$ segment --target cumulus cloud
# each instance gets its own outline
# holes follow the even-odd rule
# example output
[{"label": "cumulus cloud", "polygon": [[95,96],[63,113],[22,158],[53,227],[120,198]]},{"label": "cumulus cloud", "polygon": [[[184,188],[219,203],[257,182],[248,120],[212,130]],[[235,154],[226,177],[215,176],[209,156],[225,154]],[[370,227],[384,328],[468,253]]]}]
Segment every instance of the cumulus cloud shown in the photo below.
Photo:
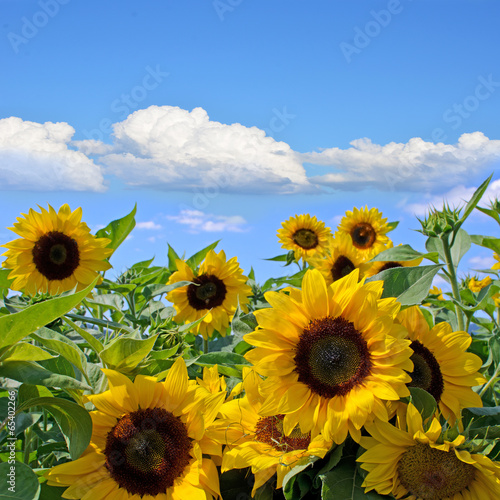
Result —
[{"label": "cumulus cloud", "polygon": [[[253,193],[271,192],[283,194],[318,190],[309,183],[303,165],[289,145],[266,136],[264,131],[256,127],[246,127],[237,123],[229,125],[210,120],[205,110],[199,107],[189,111],[173,106],[152,106],[146,109],[136,111],[123,121],[113,125],[114,137],[113,152],[100,157],[100,161],[107,166],[107,172],[115,175],[130,185],[170,190],[189,190],[195,187],[205,187],[221,191]],[[101,152],[102,144],[93,144],[86,140],[84,149],[88,154]]]},{"label": "cumulus cloud", "polygon": [[474,268],[479,269],[491,269],[491,268],[497,261],[490,255],[488,256],[475,256],[469,259],[469,262]]},{"label": "cumulus cloud", "polygon": [[[442,208],[444,202],[448,203],[451,207],[463,207],[470,199],[478,187],[466,187],[460,184],[444,194],[436,195],[425,195],[425,203],[409,203],[405,208],[405,210],[417,216],[424,216],[430,208],[434,207],[438,209]],[[500,179],[491,183],[488,187],[481,201],[480,206],[486,206],[491,201],[496,198],[500,199]]]},{"label": "cumulus cloud", "polygon": [[188,232],[194,233],[205,232],[244,232],[248,230],[247,223],[243,217],[237,215],[231,216],[223,216],[208,214],[198,210],[184,209],[177,215],[170,215],[165,217],[170,220],[187,227]]},{"label": "cumulus cloud", "polygon": [[398,190],[426,192],[453,186],[460,182],[464,182],[472,175],[481,173],[487,165],[500,160],[500,140],[490,140],[482,132],[464,133],[455,145],[427,142],[420,138],[412,138],[406,143],[391,143],[384,145],[379,145],[366,138],[352,141],[349,149],[332,148],[300,155],[302,161],[331,167],[332,172],[310,178],[310,182],[342,190],[355,190],[369,187],[384,190]]},{"label": "cumulus cloud", "polygon": [[162,226],[152,221],[146,221],[144,222],[138,222],[135,227],[138,229],[153,230],[158,230],[162,229]]},{"label": "cumulus cloud", "polygon": [[47,122],[42,124],[29,121],[24,121],[19,117],[0,119],[0,187],[4,189],[19,190],[53,191],[64,190],[87,191],[105,191],[105,187],[101,168],[97,165],[82,152],[69,149],[68,146],[75,131],[69,124],[63,122],[57,123]]}]

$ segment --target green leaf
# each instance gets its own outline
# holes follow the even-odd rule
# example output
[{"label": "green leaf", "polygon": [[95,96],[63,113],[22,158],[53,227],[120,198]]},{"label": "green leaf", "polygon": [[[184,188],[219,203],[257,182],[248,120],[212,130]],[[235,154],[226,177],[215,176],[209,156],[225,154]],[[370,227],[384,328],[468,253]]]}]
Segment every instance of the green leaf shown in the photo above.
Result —
[{"label": "green leaf", "polygon": [[411,395],[409,399],[422,416],[424,421],[431,417],[435,414],[437,408],[437,404],[435,398],[429,393],[423,389],[416,387],[409,387]]},{"label": "green leaf", "polygon": [[0,348],[9,345],[13,344],[45,325],[53,321],[66,313],[75,307],[90,293],[98,279],[98,276],[89,286],[77,293],[62,296],[35,304],[19,312],[8,315],[0,316]]},{"label": "green leaf", "polygon": [[110,223],[104,228],[96,232],[96,237],[101,238],[107,238],[111,240],[111,243],[106,247],[116,250],[131,232],[135,226],[135,216],[137,208],[136,204],[132,211],[127,215],[120,219],[115,220]]},{"label": "green leaf", "polygon": [[492,178],[493,174],[491,174],[477,189],[465,207],[464,212],[461,218],[455,226],[455,233],[465,221],[472,212],[477,205],[484,194]]},{"label": "green leaf", "polygon": [[427,296],[434,277],[442,267],[442,265],[429,265],[431,266],[408,267],[402,267],[387,269],[366,280],[367,282],[380,280],[384,280],[384,288],[382,298],[391,297],[396,297],[399,302],[403,305],[413,305],[420,304]]},{"label": "green leaf", "polygon": [[170,245],[171,244],[167,244],[168,246],[168,266],[169,270],[173,272],[177,270],[176,261],[177,260],[181,260],[181,259],[175,251]]},{"label": "green leaf", "polygon": [[30,336],[46,347],[56,352],[78,368],[83,375],[86,376],[87,370],[87,359],[85,355],[76,344],[65,336],[48,328],[42,327],[35,332]]},{"label": "green leaf", "polygon": [[325,474],[332,470],[339,462],[341,460],[344,447],[344,443],[335,446],[324,458],[321,462],[325,462],[323,466],[319,470],[314,481],[314,486],[318,489],[321,485],[321,480],[320,476]]},{"label": "green leaf", "polygon": [[286,493],[287,489],[286,486],[291,479],[298,474],[305,470],[314,465],[314,464],[319,458],[314,456],[310,456],[298,461],[300,462],[296,465],[284,476],[282,484],[283,489]]},{"label": "green leaf", "polygon": [[112,310],[121,311],[123,307],[124,302],[122,297],[118,294],[114,293],[115,294],[100,294],[102,295],[93,294],[93,298],[87,298],[84,300],[84,304],[93,307],[94,310],[100,308],[103,312],[111,309]]},{"label": "green leaf", "polygon": [[124,373],[133,371],[137,366],[149,353],[152,349],[158,336],[157,334],[146,339],[138,339],[123,337],[119,337],[113,340],[100,354],[101,359],[108,367]]},{"label": "green leaf", "polygon": [[399,221],[395,221],[387,223],[388,229],[387,233],[388,232],[393,231],[399,225]]},{"label": "green leaf", "polygon": [[500,418],[500,406],[496,406],[494,407],[466,408],[462,410],[463,423],[464,427],[477,428],[488,426],[493,426],[498,425]]},{"label": "green leaf", "polygon": [[343,458],[335,468],[329,472],[320,476],[323,483],[322,487],[321,496],[322,500],[375,500],[391,498],[393,497],[384,496],[372,491],[365,493],[364,489],[361,485],[363,481],[357,467],[354,456],[348,456]]},{"label": "green leaf", "polygon": [[500,217],[498,213],[495,210],[483,208],[481,207],[476,207],[477,209],[478,210],[487,215],[493,218],[496,222],[500,224]]},{"label": "green leaf", "polygon": [[219,239],[213,243],[209,245],[193,255],[188,259],[187,258],[186,264],[193,270],[197,268],[202,262],[205,258],[209,251],[214,249],[220,241]]},{"label": "green leaf", "polygon": [[495,237],[490,236],[476,235],[470,235],[471,242],[477,245],[482,246],[491,250],[492,250],[500,255],[500,239]]},{"label": "green leaf", "polygon": [[19,342],[13,346],[8,348],[4,351],[0,357],[0,362],[13,361],[39,361],[52,358],[53,357],[51,354],[37,346],[32,345],[25,342]]},{"label": "green leaf", "polygon": [[4,291],[6,292],[9,290],[10,286],[14,280],[15,279],[8,279],[8,275],[10,274],[11,270],[9,269],[0,269],[0,297]]},{"label": "green leaf", "polygon": [[[95,318],[68,313],[64,318],[70,318],[74,320],[92,324],[109,329],[114,330],[118,332],[123,331],[131,334],[134,330],[130,327],[124,324],[119,323],[111,321],[104,320],[97,318]],[[79,332],[82,336],[81,332]]]},{"label": "green leaf", "polygon": [[[8,462],[0,463],[0,500],[38,500],[40,496],[40,485],[37,476],[29,466],[23,463],[17,461],[10,465]],[[10,477],[15,478],[11,484],[10,482]],[[8,475],[12,472],[12,476]]]},{"label": "green leaf", "polygon": [[168,293],[173,290],[177,288],[189,285],[193,283],[189,281],[179,281],[169,285],[157,284],[153,284],[145,286],[142,293],[146,300],[149,300],[155,297]]},{"label": "green leaf", "polygon": [[63,316],[63,320],[88,343],[91,348],[98,354],[104,349],[102,343],[86,330],[80,327],[66,316]]},{"label": "green leaf", "polygon": [[425,255],[415,250],[409,245],[405,244],[406,245],[400,245],[383,251],[374,257],[370,262],[382,261],[383,262],[394,261],[392,262],[405,261],[409,261],[414,260],[420,258]]},{"label": "green leaf", "polygon": [[64,389],[68,389],[91,390],[91,387],[86,384],[66,375],[54,373],[33,362],[23,361],[4,362],[0,367],[0,376],[12,379],[24,383],[35,385],[42,385],[46,387],[58,387]]},{"label": "green leaf", "polygon": [[25,411],[33,407],[43,407],[54,417],[65,439],[72,459],[75,460],[85,451],[90,442],[92,431],[92,421],[88,411],[83,407],[75,403],[62,398],[50,397],[39,397],[27,401],[22,405],[17,408],[17,412]]},{"label": "green leaf", "polygon": [[210,367],[217,364],[219,369],[219,373],[229,376],[241,377],[241,371],[244,366],[249,366],[250,364],[242,355],[231,352],[221,351],[223,352],[214,352],[201,355],[194,363],[199,366],[205,367]]},{"label": "green leaf", "polygon": [[451,255],[453,263],[456,268],[463,256],[467,253],[471,246],[471,239],[467,232],[460,228],[455,234],[455,238],[453,244],[451,248]]}]

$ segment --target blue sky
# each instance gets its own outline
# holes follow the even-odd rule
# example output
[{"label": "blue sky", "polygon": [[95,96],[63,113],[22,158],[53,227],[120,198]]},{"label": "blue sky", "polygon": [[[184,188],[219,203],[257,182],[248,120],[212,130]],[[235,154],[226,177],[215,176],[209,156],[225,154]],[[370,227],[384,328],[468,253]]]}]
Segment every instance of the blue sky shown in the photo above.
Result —
[{"label": "blue sky", "polygon": [[[0,243],[12,238],[6,229],[19,214],[38,204],[82,206],[86,222],[95,230],[138,204],[138,226],[114,257],[115,270],[155,255],[158,263],[166,263],[166,242],[188,255],[219,238],[228,256],[237,255],[246,272],[253,265],[259,280],[281,272],[277,264],[260,260],[282,253],[275,234],[281,222],[298,213],[312,213],[335,229],[344,211],[361,206],[378,207],[389,219],[402,221],[392,236],[396,244],[409,242],[421,250],[423,243],[414,214],[423,215],[427,203],[438,203],[444,196],[454,204],[469,196],[484,178],[495,172],[488,196],[500,196],[499,161],[500,69],[498,63],[500,5],[494,0],[361,0],[357,1],[241,0],[123,0],[116,2],[61,0],[0,0],[0,96]],[[499,231],[479,213],[470,220],[470,233]],[[478,249],[471,256],[470,267],[486,267],[491,260],[491,253]]]}]

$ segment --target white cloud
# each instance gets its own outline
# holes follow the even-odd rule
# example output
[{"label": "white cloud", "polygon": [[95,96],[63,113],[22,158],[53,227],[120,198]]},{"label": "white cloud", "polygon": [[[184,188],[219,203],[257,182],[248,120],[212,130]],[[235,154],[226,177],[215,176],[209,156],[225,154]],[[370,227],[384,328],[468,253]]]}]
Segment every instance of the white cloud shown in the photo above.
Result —
[{"label": "white cloud", "polygon": [[[310,184],[298,155],[285,142],[278,142],[256,127],[246,127],[237,123],[229,125],[210,120],[205,110],[199,107],[189,111],[170,106],[153,106],[133,113],[125,120],[113,125],[114,133],[113,152],[100,157],[100,161],[107,166],[107,172],[115,175],[130,185],[172,190],[189,190],[196,186],[220,191],[260,193],[264,192],[281,193],[309,192],[318,190]],[[86,144],[86,152],[91,153],[90,145]]]},{"label": "white cloud", "polygon": [[57,123],[47,122],[43,124],[23,120],[16,117],[0,119],[0,185],[3,189],[20,190],[53,191],[65,190],[86,191],[105,191],[105,187],[101,168],[97,165],[82,152],[72,150],[68,148],[75,131],[69,124],[63,122]]},{"label": "white cloud", "polygon": [[162,229],[162,226],[152,221],[146,221],[144,222],[138,222],[135,227],[138,229],[153,230],[158,230]]},{"label": "white cloud", "polygon": [[496,261],[491,255],[489,256],[475,256],[469,259],[469,263],[475,268],[478,269],[491,269],[491,268],[496,262]]},{"label": "white cloud", "polygon": [[490,140],[482,132],[464,133],[455,145],[427,142],[420,138],[412,138],[406,143],[390,143],[382,146],[374,143],[368,138],[358,139],[351,142],[352,147],[347,149],[331,148],[320,151],[300,155],[302,161],[332,167],[332,173],[309,178],[311,182],[342,190],[355,190],[369,187],[384,190],[424,191],[435,191],[435,187],[449,188],[483,171],[485,166],[500,160],[500,140]]},{"label": "white cloud", "polygon": [[182,225],[187,226],[189,232],[193,233],[206,232],[244,232],[248,230],[247,223],[243,217],[237,215],[233,216],[222,216],[211,214],[206,214],[200,210],[183,209],[179,214],[174,216],[170,215],[165,217],[170,220]]},{"label": "white cloud", "polygon": [[[447,202],[452,207],[463,207],[470,199],[478,187],[470,187],[468,188],[460,184],[444,194],[432,196],[427,194],[424,198],[426,203],[412,203],[408,204],[405,210],[419,217],[426,215],[430,207],[441,209],[443,205],[443,201]],[[480,206],[484,206],[488,205],[490,201],[496,198],[500,198],[500,179],[492,182],[488,187],[480,203]]]}]

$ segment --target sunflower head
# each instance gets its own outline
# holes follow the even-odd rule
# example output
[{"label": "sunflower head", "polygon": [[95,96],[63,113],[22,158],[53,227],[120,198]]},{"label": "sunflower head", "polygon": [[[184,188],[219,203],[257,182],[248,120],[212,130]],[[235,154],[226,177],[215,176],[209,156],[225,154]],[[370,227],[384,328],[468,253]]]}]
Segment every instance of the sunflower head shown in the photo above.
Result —
[{"label": "sunflower head", "polygon": [[471,387],[479,385],[486,381],[478,371],[482,364],[481,359],[475,354],[466,352],[472,341],[471,336],[465,332],[454,332],[448,323],[440,322],[431,329],[417,305],[400,312],[397,319],[407,330],[413,352],[411,357],[414,367],[410,374],[412,379],[408,386],[421,388],[430,393],[436,401],[443,416],[453,424],[460,415],[462,409],[468,407],[482,407],[482,401],[478,394],[473,391]]},{"label": "sunflower head", "polygon": [[492,280],[491,277],[487,276],[481,280],[474,278],[476,277],[471,277],[467,285],[469,289],[473,292],[477,293],[490,284],[491,284]]},{"label": "sunflower head", "polygon": [[246,284],[247,278],[239,266],[236,256],[226,262],[225,252],[221,251],[217,254],[211,249],[196,274],[183,260],[176,260],[177,270],[170,277],[168,284],[172,284],[180,281],[189,281],[193,284],[177,288],[166,295],[168,300],[173,303],[177,313],[175,318],[177,322],[189,323],[204,318],[196,327],[196,333],[200,333],[206,340],[215,331],[224,336],[230,321],[239,304],[243,311],[247,311],[248,296],[251,295],[251,288]]},{"label": "sunflower head", "polygon": [[385,234],[391,229],[387,223],[387,218],[382,218],[382,213],[375,208],[369,209],[366,206],[360,209],[354,208],[352,212],[348,210],[338,226],[338,232],[346,234],[350,236],[353,244],[362,254],[370,258],[379,253],[386,248],[390,240]]},{"label": "sunflower head", "polygon": [[25,291],[34,296],[37,292],[55,294],[70,290],[76,286],[78,290],[85,288],[95,279],[99,271],[104,271],[112,266],[105,260],[114,250],[105,247],[110,243],[110,239],[94,237],[85,223],[81,222],[82,211],[80,207],[72,212],[66,203],[57,212],[49,205],[47,210],[40,207],[40,213],[30,209],[28,214],[22,214],[10,229],[21,237],[2,246],[8,249],[3,255],[7,257],[2,266],[11,270],[8,277],[14,280],[11,286],[13,290]]},{"label": "sunflower head", "polygon": [[362,468],[368,472],[362,485],[366,492],[375,489],[379,494],[423,500],[429,499],[446,500],[486,499],[493,500],[500,497],[500,467],[483,455],[470,453],[464,445],[465,437],[459,434],[453,441],[446,440],[442,433],[441,425],[435,418],[425,424],[416,408],[410,403],[407,408],[405,418],[399,419],[395,427],[388,423],[377,420],[365,427],[372,437],[361,437],[361,445],[367,451],[358,458]]},{"label": "sunflower head", "polygon": [[302,290],[292,289],[288,293],[268,292],[265,296],[271,307],[255,312],[260,328],[244,337],[245,341],[257,347],[244,356],[254,364],[258,373],[268,377],[263,383],[261,391],[267,397],[259,413],[264,416],[284,414],[285,433],[299,424],[302,433],[311,432],[313,437],[321,431],[325,438],[340,443],[344,441],[348,432],[357,440],[360,435],[360,428],[374,415],[388,419],[384,400],[397,400],[410,393],[404,383],[411,381],[405,370],[412,371],[410,341],[404,339],[407,330],[393,321],[400,305],[393,299],[381,299],[382,282],[358,283],[358,269],[327,287],[325,279],[316,269],[305,272]]},{"label": "sunflower head", "polygon": [[69,487],[64,494],[65,498],[105,498],[109,500],[133,500],[146,497],[152,499],[211,498],[219,496],[218,475],[214,463],[203,454],[210,454],[213,448],[213,440],[209,442],[204,439],[205,428],[212,423],[224,398],[224,392],[211,393],[188,381],[187,368],[180,357],[171,368],[164,383],[158,383],[155,378],[138,375],[133,383],[124,375],[111,370],[104,370],[111,388],[107,392],[87,397],[97,408],[91,412],[93,431],[90,445],[81,458],[75,461],[56,466],[47,473],[48,484]]},{"label": "sunflower head", "polygon": [[317,220],[315,216],[312,217],[308,214],[304,214],[293,217],[282,223],[282,228],[277,231],[280,242],[283,248],[294,251],[295,259],[298,260],[301,258],[305,260],[323,254],[326,250],[328,240],[331,236],[330,228],[327,228],[323,222]]},{"label": "sunflower head", "polygon": [[354,246],[350,237],[343,233],[337,233],[334,238],[330,238],[327,245],[325,255],[315,257],[307,259],[307,262],[320,271],[328,285],[346,276],[356,269],[359,269],[359,278],[361,279],[372,265],[365,262],[366,256],[362,255]]}]

